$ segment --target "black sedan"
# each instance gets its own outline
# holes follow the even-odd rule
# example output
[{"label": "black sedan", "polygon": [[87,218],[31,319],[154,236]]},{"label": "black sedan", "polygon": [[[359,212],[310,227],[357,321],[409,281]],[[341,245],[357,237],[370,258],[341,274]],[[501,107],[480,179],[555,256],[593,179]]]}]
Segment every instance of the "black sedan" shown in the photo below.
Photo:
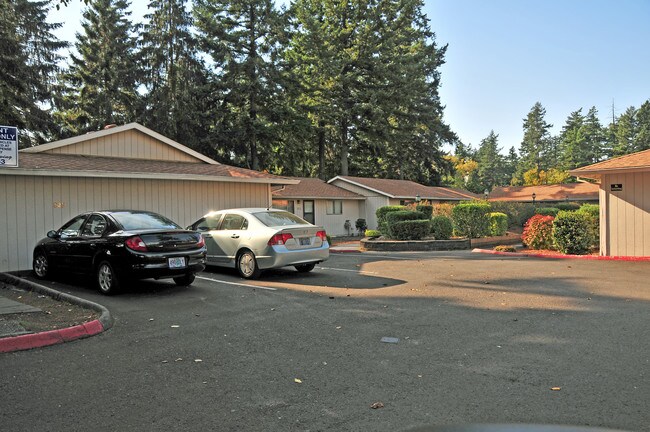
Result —
[{"label": "black sedan", "polygon": [[161,215],[147,211],[117,210],[111,211],[88,212],[75,217],[57,231],[49,231],[46,238],[42,240],[36,245],[33,255],[33,270],[37,277],[45,278],[60,270],[94,274],[97,286],[102,294],[112,294],[119,290],[121,282],[126,279],[163,278],[172,278],[177,285],[188,286],[194,281],[196,273],[205,269],[206,249],[204,240],[199,233],[183,229],[175,223]]}]

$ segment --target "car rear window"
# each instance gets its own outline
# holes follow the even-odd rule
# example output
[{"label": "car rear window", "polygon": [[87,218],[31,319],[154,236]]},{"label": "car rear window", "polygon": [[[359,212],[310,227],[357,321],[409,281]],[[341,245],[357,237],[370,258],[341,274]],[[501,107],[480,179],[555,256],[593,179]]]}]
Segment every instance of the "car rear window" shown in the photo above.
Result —
[{"label": "car rear window", "polygon": [[285,226],[290,225],[310,225],[308,222],[293,214],[289,212],[275,211],[273,212],[259,212],[254,214],[263,224],[269,227]]},{"label": "car rear window", "polygon": [[116,212],[111,214],[121,226],[126,230],[153,229],[181,229],[181,227],[172,221],[161,215],[153,213]]}]

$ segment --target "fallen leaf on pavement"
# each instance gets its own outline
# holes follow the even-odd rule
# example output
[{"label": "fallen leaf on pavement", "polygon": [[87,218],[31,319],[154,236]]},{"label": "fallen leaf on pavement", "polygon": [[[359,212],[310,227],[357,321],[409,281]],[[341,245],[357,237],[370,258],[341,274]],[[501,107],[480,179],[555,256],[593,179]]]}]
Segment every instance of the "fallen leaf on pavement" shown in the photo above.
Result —
[{"label": "fallen leaf on pavement", "polygon": [[294,382],[297,383],[301,384],[302,382],[303,381],[297,378],[294,378]]},{"label": "fallen leaf on pavement", "polygon": [[196,363],[201,362],[202,362],[202,359],[195,359],[194,362],[198,362]]},{"label": "fallen leaf on pavement", "polygon": [[551,390],[554,391],[560,391],[561,389],[561,387],[551,387]]},{"label": "fallen leaf on pavement", "polygon": [[181,326],[177,325],[171,325],[171,328],[178,328]]},{"label": "fallen leaf on pavement", "polygon": [[370,404],[370,408],[375,409],[384,408],[384,404],[381,402],[376,402],[371,405]]}]

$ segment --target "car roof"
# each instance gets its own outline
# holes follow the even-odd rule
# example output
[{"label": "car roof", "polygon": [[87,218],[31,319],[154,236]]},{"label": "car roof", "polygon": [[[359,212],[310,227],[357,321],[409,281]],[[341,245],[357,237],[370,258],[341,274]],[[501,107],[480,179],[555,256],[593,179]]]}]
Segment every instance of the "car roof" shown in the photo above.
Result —
[{"label": "car roof", "polygon": [[232,208],[230,209],[226,209],[211,211],[204,216],[205,217],[220,213],[232,212],[236,213],[238,212],[252,214],[262,212],[284,212],[285,210],[270,208]]}]

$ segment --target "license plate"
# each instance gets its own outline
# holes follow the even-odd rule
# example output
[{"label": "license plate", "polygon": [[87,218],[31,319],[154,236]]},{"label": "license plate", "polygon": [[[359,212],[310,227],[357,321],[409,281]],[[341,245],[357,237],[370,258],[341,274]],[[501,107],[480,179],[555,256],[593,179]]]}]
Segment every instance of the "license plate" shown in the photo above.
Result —
[{"label": "license plate", "polygon": [[300,238],[300,245],[311,245],[310,238]]},{"label": "license plate", "polygon": [[182,268],[186,267],[185,261],[185,257],[176,257],[174,258],[168,258],[168,265],[170,269],[175,268]]}]

